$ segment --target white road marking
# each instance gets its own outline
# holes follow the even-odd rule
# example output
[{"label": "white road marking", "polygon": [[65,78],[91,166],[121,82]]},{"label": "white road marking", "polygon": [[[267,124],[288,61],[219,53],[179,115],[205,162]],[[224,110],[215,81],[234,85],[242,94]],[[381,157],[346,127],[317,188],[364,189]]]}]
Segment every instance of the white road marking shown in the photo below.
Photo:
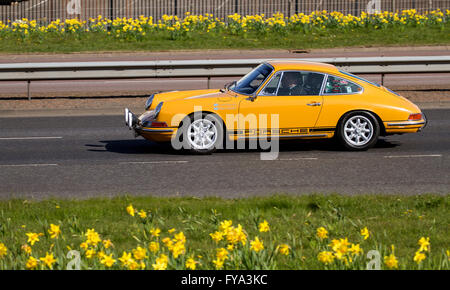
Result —
[{"label": "white road marking", "polygon": [[188,161],[150,161],[146,162],[120,162],[120,164],[181,164],[188,163]]},{"label": "white road marking", "polygon": [[11,164],[9,165],[0,165],[0,167],[36,167],[53,166],[58,166],[58,164]]},{"label": "white road marking", "polygon": [[430,155],[400,155],[388,156],[384,156],[384,158],[416,158],[433,157],[442,157],[442,154],[432,154]]},{"label": "white road marking", "polygon": [[302,158],[280,158],[277,160],[282,161],[292,161],[307,160],[316,160],[319,158],[311,157],[304,157]]},{"label": "white road marking", "polygon": [[2,137],[0,140],[36,140],[53,139],[61,139],[64,137]]}]

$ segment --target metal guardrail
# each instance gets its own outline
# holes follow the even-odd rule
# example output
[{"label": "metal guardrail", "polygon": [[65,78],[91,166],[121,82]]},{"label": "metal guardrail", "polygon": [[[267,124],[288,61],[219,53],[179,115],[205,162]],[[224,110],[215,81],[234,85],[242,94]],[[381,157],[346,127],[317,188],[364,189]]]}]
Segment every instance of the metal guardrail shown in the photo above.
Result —
[{"label": "metal guardrail", "polygon": [[[269,59],[228,59],[226,60],[188,60],[166,61],[129,61],[107,62],[69,62],[47,63],[24,63],[0,64],[0,81],[26,81],[28,85],[28,98],[31,99],[30,88],[31,81],[54,80],[81,80],[104,79],[159,78],[207,77],[209,89],[211,77],[236,77],[244,75],[251,69]],[[271,59],[275,60],[295,60],[320,62],[332,64],[347,72],[358,74],[380,74],[384,84],[384,74],[450,73],[450,56],[422,56],[420,57],[369,57],[347,58],[299,58]]]}]

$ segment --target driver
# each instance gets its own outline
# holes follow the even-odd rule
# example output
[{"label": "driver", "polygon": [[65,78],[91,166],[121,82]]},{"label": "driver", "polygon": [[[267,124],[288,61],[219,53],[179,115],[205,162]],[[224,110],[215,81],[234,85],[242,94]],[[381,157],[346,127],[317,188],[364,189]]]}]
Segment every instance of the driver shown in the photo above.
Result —
[{"label": "driver", "polygon": [[294,95],[298,96],[303,94],[302,84],[303,86],[302,78],[301,74],[298,72],[285,72],[283,75],[281,82],[281,85],[279,89],[278,94],[280,96]]}]

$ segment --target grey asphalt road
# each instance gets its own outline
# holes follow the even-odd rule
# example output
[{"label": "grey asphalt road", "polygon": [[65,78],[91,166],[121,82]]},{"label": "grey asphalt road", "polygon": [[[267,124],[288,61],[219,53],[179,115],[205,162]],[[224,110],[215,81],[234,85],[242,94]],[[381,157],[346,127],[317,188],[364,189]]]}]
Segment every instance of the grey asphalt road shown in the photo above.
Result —
[{"label": "grey asphalt road", "polygon": [[450,193],[450,109],[424,110],[429,119],[429,126],[421,133],[391,136],[380,140],[374,148],[366,152],[343,152],[330,141],[291,141],[282,143],[278,160],[268,161],[260,160],[260,150],[232,150],[220,151],[208,156],[193,156],[174,151],[169,146],[159,145],[139,138],[135,139],[125,125],[121,116],[16,118],[0,118],[0,198],[46,198],[51,197],[80,198],[117,195],[204,196],[241,197],[279,193],[296,194],[324,193],[361,194],[369,193],[402,194],[437,193],[445,194]]}]

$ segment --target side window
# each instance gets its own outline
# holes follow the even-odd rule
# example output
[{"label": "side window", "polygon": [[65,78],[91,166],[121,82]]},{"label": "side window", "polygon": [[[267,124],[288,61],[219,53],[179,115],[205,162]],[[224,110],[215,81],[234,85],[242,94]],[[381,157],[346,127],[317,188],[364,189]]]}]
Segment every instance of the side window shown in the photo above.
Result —
[{"label": "side window", "polygon": [[305,74],[305,79],[303,88],[304,90],[304,95],[320,95],[320,93],[322,86],[324,78],[324,74],[314,73],[310,72],[310,73]]},{"label": "side window", "polygon": [[280,72],[275,75],[274,75],[261,92],[260,95],[267,96],[273,96],[276,94],[278,86],[282,73]]},{"label": "side window", "polygon": [[297,72],[284,72],[282,77],[278,91],[278,96],[287,96],[291,95],[296,96],[315,95],[319,95],[323,83],[324,75],[319,73],[307,72],[303,72],[299,71]]},{"label": "side window", "polygon": [[362,89],[361,87],[354,83],[345,79],[338,77],[329,75],[327,80],[326,85],[324,92],[326,94],[346,94],[357,93],[361,91]]}]

